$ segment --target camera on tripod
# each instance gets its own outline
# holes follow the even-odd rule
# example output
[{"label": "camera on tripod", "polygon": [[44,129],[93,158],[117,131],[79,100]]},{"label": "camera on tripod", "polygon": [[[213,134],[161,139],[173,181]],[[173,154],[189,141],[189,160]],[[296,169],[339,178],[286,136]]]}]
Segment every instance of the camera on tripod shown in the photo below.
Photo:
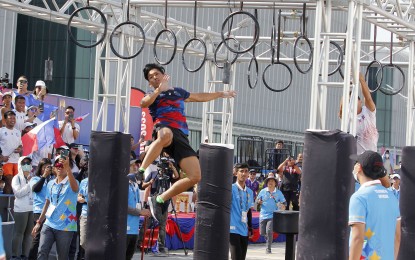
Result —
[{"label": "camera on tripod", "polygon": [[157,167],[163,171],[166,171],[170,169],[170,166],[169,162],[172,162],[172,159],[165,157],[161,157],[158,163],[157,162]]},{"label": "camera on tripod", "polygon": [[9,82],[9,75],[10,74],[6,73],[5,72],[4,77],[0,77],[0,88],[6,88],[11,89],[12,87],[12,83]]}]

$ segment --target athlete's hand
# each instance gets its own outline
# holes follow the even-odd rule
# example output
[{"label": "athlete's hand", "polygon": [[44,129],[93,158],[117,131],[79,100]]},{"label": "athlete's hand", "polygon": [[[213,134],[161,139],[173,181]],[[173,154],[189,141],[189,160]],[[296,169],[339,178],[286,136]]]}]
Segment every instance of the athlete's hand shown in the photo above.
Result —
[{"label": "athlete's hand", "polygon": [[169,75],[165,74],[163,77],[159,86],[159,91],[162,92],[166,91],[170,89],[169,85],[169,81],[170,77]]},{"label": "athlete's hand", "polygon": [[222,98],[234,98],[236,95],[237,94],[236,91],[232,90],[228,91],[223,91],[222,96]]}]

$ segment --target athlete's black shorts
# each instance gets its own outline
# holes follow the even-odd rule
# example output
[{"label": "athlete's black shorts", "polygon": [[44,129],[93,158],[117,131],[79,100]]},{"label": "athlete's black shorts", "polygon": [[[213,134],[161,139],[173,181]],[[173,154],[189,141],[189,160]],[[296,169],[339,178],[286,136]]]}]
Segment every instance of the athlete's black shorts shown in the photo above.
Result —
[{"label": "athlete's black shorts", "polygon": [[157,138],[157,135],[158,131],[165,127],[170,129],[172,131],[173,135],[173,139],[171,144],[163,149],[163,152],[165,152],[175,159],[175,162],[179,165],[180,161],[185,158],[193,156],[197,157],[197,155],[190,145],[188,138],[188,136],[184,134],[181,130],[167,126],[161,125],[156,125],[155,128],[155,137],[153,138]]}]

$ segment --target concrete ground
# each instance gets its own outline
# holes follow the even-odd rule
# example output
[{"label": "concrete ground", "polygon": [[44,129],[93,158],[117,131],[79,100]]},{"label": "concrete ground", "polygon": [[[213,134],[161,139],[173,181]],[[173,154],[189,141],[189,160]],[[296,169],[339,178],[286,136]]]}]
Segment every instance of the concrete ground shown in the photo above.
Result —
[{"label": "concrete ground", "polygon": [[[266,243],[260,244],[249,244],[248,248],[246,260],[285,260],[285,243],[284,242],[280,243],[273,243],[272,248],[272,254],[265,254],[266,248]],[[188,252],[188,255],[186,256],[183,249],[180,250],[170,251],[169,256],[164,258],[171,260],[183,260],[187,259],[188,260],[193,259],[193,253],[190,249]],[[159,259],[163,257],[157,257],[150,254],[146,254],[148,255],[144,255],[144,259]],[[140,260],[142,254],[136,253],[133,258],[135,260]]]}]

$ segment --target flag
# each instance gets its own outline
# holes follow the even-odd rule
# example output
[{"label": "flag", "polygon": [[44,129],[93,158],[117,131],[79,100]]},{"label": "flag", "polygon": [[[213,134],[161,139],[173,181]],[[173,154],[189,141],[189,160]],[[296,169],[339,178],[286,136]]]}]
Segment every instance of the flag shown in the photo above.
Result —
[{"label": "flag", "polygon": [[[51,113],[58,109],[58,107],[47,103],[42,103],[44,104],[43,113],[42,113],[37,116],[40,120],[45,121],[49,119],[50,119],[50,117]],[[29,96],[25,96],[26,102],[26,107],[35,106],[39,107],[39,105],[41,102],[33,97],[33,95],[27,95]]]},{"label": "flag", "polygon": [[22,137],[23,151],[23,156],[26,156],[34,152],[42,149],[52,144],[55,144],[55,148],[58,144],[58,147],[65,145],[60,134],[59,128],[55,126],[57,126],[57,122],[55,118],[52,118],[40,124],[27,133]]},{"label": "flag", "polygon": [[89,113],[85,114],[85,115],[75,118],[76,123],[77,122],[82,122],[84,118],[85,119],[88,115],[89,117]]}]

